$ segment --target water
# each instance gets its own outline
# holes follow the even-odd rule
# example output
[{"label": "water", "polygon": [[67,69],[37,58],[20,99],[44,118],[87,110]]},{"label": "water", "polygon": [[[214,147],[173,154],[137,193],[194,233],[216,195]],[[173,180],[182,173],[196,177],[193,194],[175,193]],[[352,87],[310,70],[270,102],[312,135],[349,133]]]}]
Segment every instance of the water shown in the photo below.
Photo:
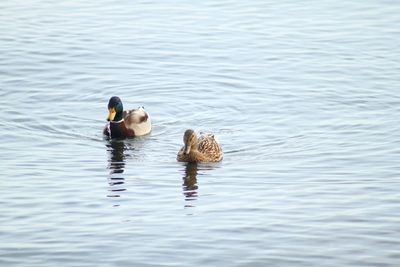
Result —
[{"label": "water", "polygon": [[[398,266],[400,262],[400,194],[399,190],[400,122],[400,3],[396,1],[217,1],[26,1],[13,0],[0,2],[0,117],[1,135],[0,266],[327,266]],[[154,129],[150,136],[124,141],[108,141],[103,138],[108,98],[113,95],[120,96],[126,108],[145,107],[153,118]],[[187,128],[214,133],[221,143],[226,155],[222,163],[189,165],[176,162],[176,154],[182,144],[182,134]]]}]

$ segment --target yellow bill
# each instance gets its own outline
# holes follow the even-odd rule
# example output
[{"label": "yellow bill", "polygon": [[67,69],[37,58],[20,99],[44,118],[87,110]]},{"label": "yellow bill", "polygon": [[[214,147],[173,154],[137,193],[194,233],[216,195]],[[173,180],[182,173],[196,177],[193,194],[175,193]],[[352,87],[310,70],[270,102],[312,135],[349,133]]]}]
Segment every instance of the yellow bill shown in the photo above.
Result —
[{"label": "yellow bill", "polygon": [[117,112],[116,112],[115,108],[110,108],[109,110],[109,114],[107,118],[107,121],[112,121],[115,117]]}]

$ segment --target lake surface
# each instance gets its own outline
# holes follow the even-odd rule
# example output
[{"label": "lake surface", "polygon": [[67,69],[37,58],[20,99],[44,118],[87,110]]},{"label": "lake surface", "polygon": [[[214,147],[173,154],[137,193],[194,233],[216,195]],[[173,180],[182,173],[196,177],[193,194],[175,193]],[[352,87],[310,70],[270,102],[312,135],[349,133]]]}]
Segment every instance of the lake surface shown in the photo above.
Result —
[{"label": "lake surface", "polygon": [[[0,150],[1,174],[0,187],[0,266],[326,266],[400,266],[400,1],[343,1],[147,1],[35,1],[9,0],[0,2]],[[150,136],[122,141],[103,139],[102,130],[106,123],[108,99],[113,95],[120,96],[126,108],[145,107],[153,118],[153,131]],[[215,164],[185,164],[176,162],[176,153],[182,145],[183,132],[188,128],[214,133],[220,141],[225,153],[223,162]]]}]

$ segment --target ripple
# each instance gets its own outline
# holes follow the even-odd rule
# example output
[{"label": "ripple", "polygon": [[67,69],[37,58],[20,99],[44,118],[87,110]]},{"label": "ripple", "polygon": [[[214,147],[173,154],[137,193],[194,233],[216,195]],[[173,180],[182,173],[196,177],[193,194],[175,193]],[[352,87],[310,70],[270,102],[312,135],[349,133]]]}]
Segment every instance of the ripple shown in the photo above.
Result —
[{"label": "ripple", "polygon": [[[398,255],[398,199],[399,109],[400,97],[397,89],[399,82],[398,24],[399,4],[393,1],[339,2],[319,2],[307,7],[292,0],[275,3],[225,0],[216,2],[156,3],[151,1],[117,2],[112,0],[57,2],[31,0],[23,6],[21,1],[4,1],[0,3],[0,99],[2,138],[0,160],[2,164],[1,241],[2,260],[5,265],[52,266],[68,260],[70,265],[173,266],[204,265],[233,266],[396,266]],[[153,118],[153,132],[149,136],[124,140],[108,140],[103,137],[108,98],[113,95],[121,96],[126,108],[145,106]],[[187,128],[214,133],[220,141],[225,154],[223,162],[216,164],[183,164],[176,161],[176,154],[182,145],[182,134]]]}]

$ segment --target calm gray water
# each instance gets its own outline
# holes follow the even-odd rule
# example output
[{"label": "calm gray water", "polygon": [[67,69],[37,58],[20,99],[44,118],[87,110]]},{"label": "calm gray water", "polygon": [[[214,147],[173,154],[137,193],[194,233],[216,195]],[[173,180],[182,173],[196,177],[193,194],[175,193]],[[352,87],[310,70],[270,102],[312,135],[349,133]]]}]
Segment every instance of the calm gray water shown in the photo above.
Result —
[{"label": "calm gray water", "polygon": [[[35,1],[9,0],[0,2],[0,159],[2,173],[0,183],[0,266],[335,266],[400,266],[400,2],[387,0],[339,1],[235,1],[231,0],[211,1]],[[150,136],[122,141],[107,141],[103,137],[108,98],[113,95],[121,96],[126,108],[145,107],[153,118],[154,130]],[[225,157],[223,163],[190,165],[175,162],[176,153],[182,145],[183,131],[190,127],[196,130],[215,133],[223,146]]]}]

